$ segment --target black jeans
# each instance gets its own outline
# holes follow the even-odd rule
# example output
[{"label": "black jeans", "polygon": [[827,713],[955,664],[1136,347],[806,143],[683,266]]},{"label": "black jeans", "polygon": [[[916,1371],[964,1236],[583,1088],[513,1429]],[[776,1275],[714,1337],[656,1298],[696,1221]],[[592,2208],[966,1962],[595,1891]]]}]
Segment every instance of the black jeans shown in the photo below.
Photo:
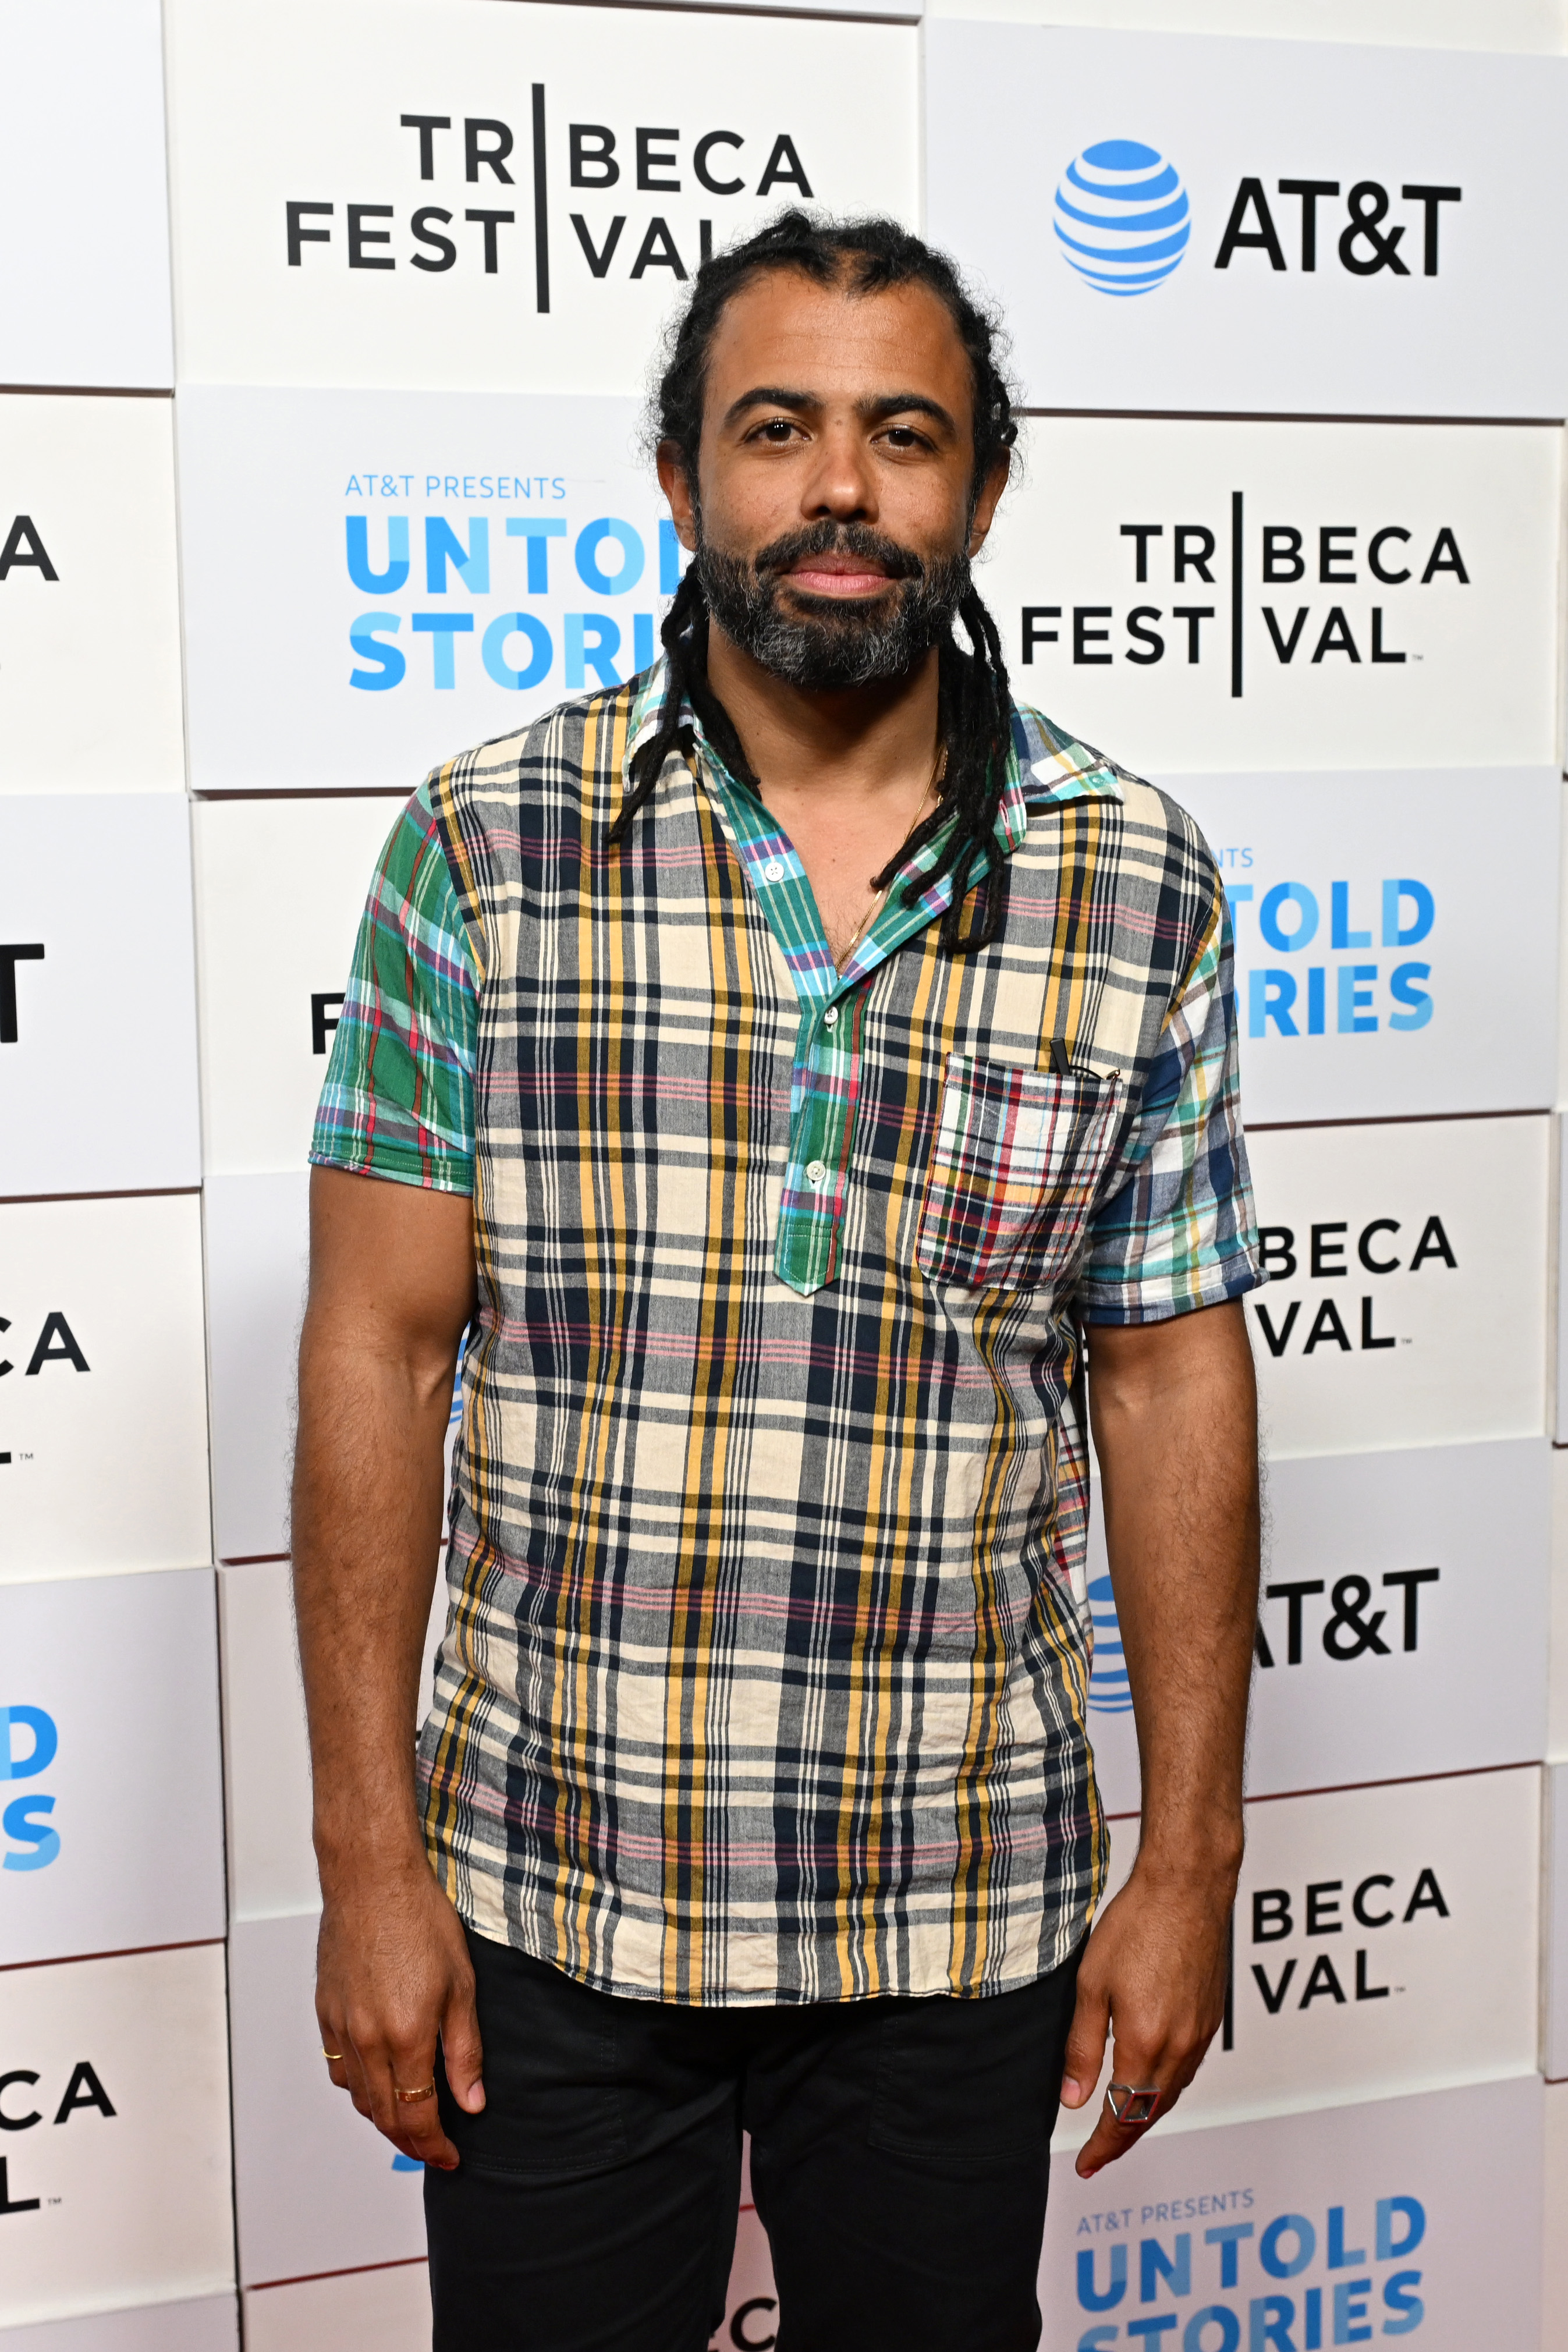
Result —
[{"label": "black jeans", "polygon": [[425,2188],[437,2352],[704,2352],[722,2314],[735,2229],[742,2129],[752,2133],[752,2190],[771,2245],[779,2304],[778,2352],[1033,2352],[1041,2326],[1035,2289],[1047,2199],[1049,2152],[1078,1958],[1026,1989],[981,1998],[887,1999],[770,2008],[693,2009],[602,1994],[507,1947],[471,1937],[488,2105],[478,2118],[460,2113],[439,2075],[442,2118],[463,2159],[455,2174],[427,2168]]}]

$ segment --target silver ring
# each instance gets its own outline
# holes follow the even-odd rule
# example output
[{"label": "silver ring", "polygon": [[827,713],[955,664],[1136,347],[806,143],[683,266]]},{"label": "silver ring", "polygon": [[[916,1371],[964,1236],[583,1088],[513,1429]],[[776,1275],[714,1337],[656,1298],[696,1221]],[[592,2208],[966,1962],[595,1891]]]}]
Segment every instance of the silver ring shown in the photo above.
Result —
[{"label": "silver ring", "polygon": [[1107,2092],[1107,2102],[1115,2119],[1123,2125],[1143,2125],[1152,2120],[1162,2097],[1161,2090],[1156,2086],[1134,2086],[1127,2084],[1113,2082]]}]

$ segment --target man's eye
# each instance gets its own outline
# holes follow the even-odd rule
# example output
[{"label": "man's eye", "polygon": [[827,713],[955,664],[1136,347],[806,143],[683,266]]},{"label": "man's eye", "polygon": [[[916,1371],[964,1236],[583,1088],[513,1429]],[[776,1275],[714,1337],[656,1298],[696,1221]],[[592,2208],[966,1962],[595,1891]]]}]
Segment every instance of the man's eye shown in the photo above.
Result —
[{"label": "man's eye", "polygon": [[885,436],[892,446],[901,449],[910,449],[923,446],[922,437],[913,428],[902,427],[889,427]]},{"label": "man's eye", "polygon": [[757,437],[775,445],[781,444],[791,437],[795,429],[792,421],[784,417],[767,421],[761,428]]}]

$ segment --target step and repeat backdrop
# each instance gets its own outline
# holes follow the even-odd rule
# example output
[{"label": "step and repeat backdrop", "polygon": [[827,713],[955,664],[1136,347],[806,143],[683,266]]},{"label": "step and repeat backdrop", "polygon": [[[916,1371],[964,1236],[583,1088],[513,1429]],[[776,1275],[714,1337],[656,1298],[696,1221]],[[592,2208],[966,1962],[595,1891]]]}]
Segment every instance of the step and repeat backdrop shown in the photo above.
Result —
[{"label": "step and repeat backdrop", "polygon": [[[1064,2128],[1040,2284],[1047,2352],[1168,2339],[1183,2352],[1282,2352],[1415,2334],[1436,2352],[1568,2343],[1562,2203],[1568,2191],[1568,1334],[1560,1344],[1563,416],[1568,409],[1568,56],[1532,0],[1237,10],[1223,0],[694,12],[522,0],[0,0],[0,2352],[410,2352],[428,2336],[420,2180],[327,2084],[310,2005],[318,1898],[286,1549],[292,1364],[305,1279],[306,1147],[369,870],[400,803],[435,760],[647,663],[680,560],[637,436],[663,322],[702,257],[786,203],[897,214],[945,245],[1005,310],[1024,411],[1018,467],[982,575],[1021,696],[1180,797],[1214,845],[1234,914],[1248,1120],[1269,1285],[1247,1302],[1271,1465],[1244,1867],[1224,2034],[1175,2119],[1117,2171],[1080,2184]],[[1120,1881],[1137,1849],[1140,1763],[1110,1580],[1095,1537],[1092,1723]],[[763,2352],[779,2332],[765,2242],[746,2198],[721,2347]]]}]

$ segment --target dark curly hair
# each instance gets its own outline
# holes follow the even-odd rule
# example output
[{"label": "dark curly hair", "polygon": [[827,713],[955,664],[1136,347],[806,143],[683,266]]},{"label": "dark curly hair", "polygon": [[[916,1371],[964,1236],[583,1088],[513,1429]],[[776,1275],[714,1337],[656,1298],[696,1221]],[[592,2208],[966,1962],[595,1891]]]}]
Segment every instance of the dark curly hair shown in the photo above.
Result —
[{"label": "dark curly hair", "polygon": [[[843,285],[858,296],[914,283],[929,287],[947,310],[971,364],[974,448],[970,505],[1016,438],[1011,391],[998,362],[999,327],[967,291],[952,262],[894,221],[876,217],[835,223],[791,208],[745,240],[703,262],[671,336],[668,359],[654,396],[653,439],[674,445],[689,479],[696,484],[709,352],[721,314],[731,297],[765,271],[794,270],[822,286]],[[949,632],[939,646],[939,731],[948,754],[941,800],[875,884],[884,887],[899,863],[956,816],[952,834],[921,888],[952,870],[958,878],[939,937],[950,954],[987,945],[997,936],[1004,911],[1005,868],[994,827],[1010,749],[1010,697],[997,626],[972,583],[958,608],[973,649],[965,655]],[[757,789],[732,723],[708,684],[708,604],[693,565],[686,572],[660,631],[668,661],[668,685],[658,729],[633,756],[631,789],[607,835],[611,845],[624,842],[674,749],[691,755],[691,733],[679,723],[682,701],[689,698],[717,751],[738,778]],[[973,882],[983,884],[984,904],[966,930],[962,906]]]}]

